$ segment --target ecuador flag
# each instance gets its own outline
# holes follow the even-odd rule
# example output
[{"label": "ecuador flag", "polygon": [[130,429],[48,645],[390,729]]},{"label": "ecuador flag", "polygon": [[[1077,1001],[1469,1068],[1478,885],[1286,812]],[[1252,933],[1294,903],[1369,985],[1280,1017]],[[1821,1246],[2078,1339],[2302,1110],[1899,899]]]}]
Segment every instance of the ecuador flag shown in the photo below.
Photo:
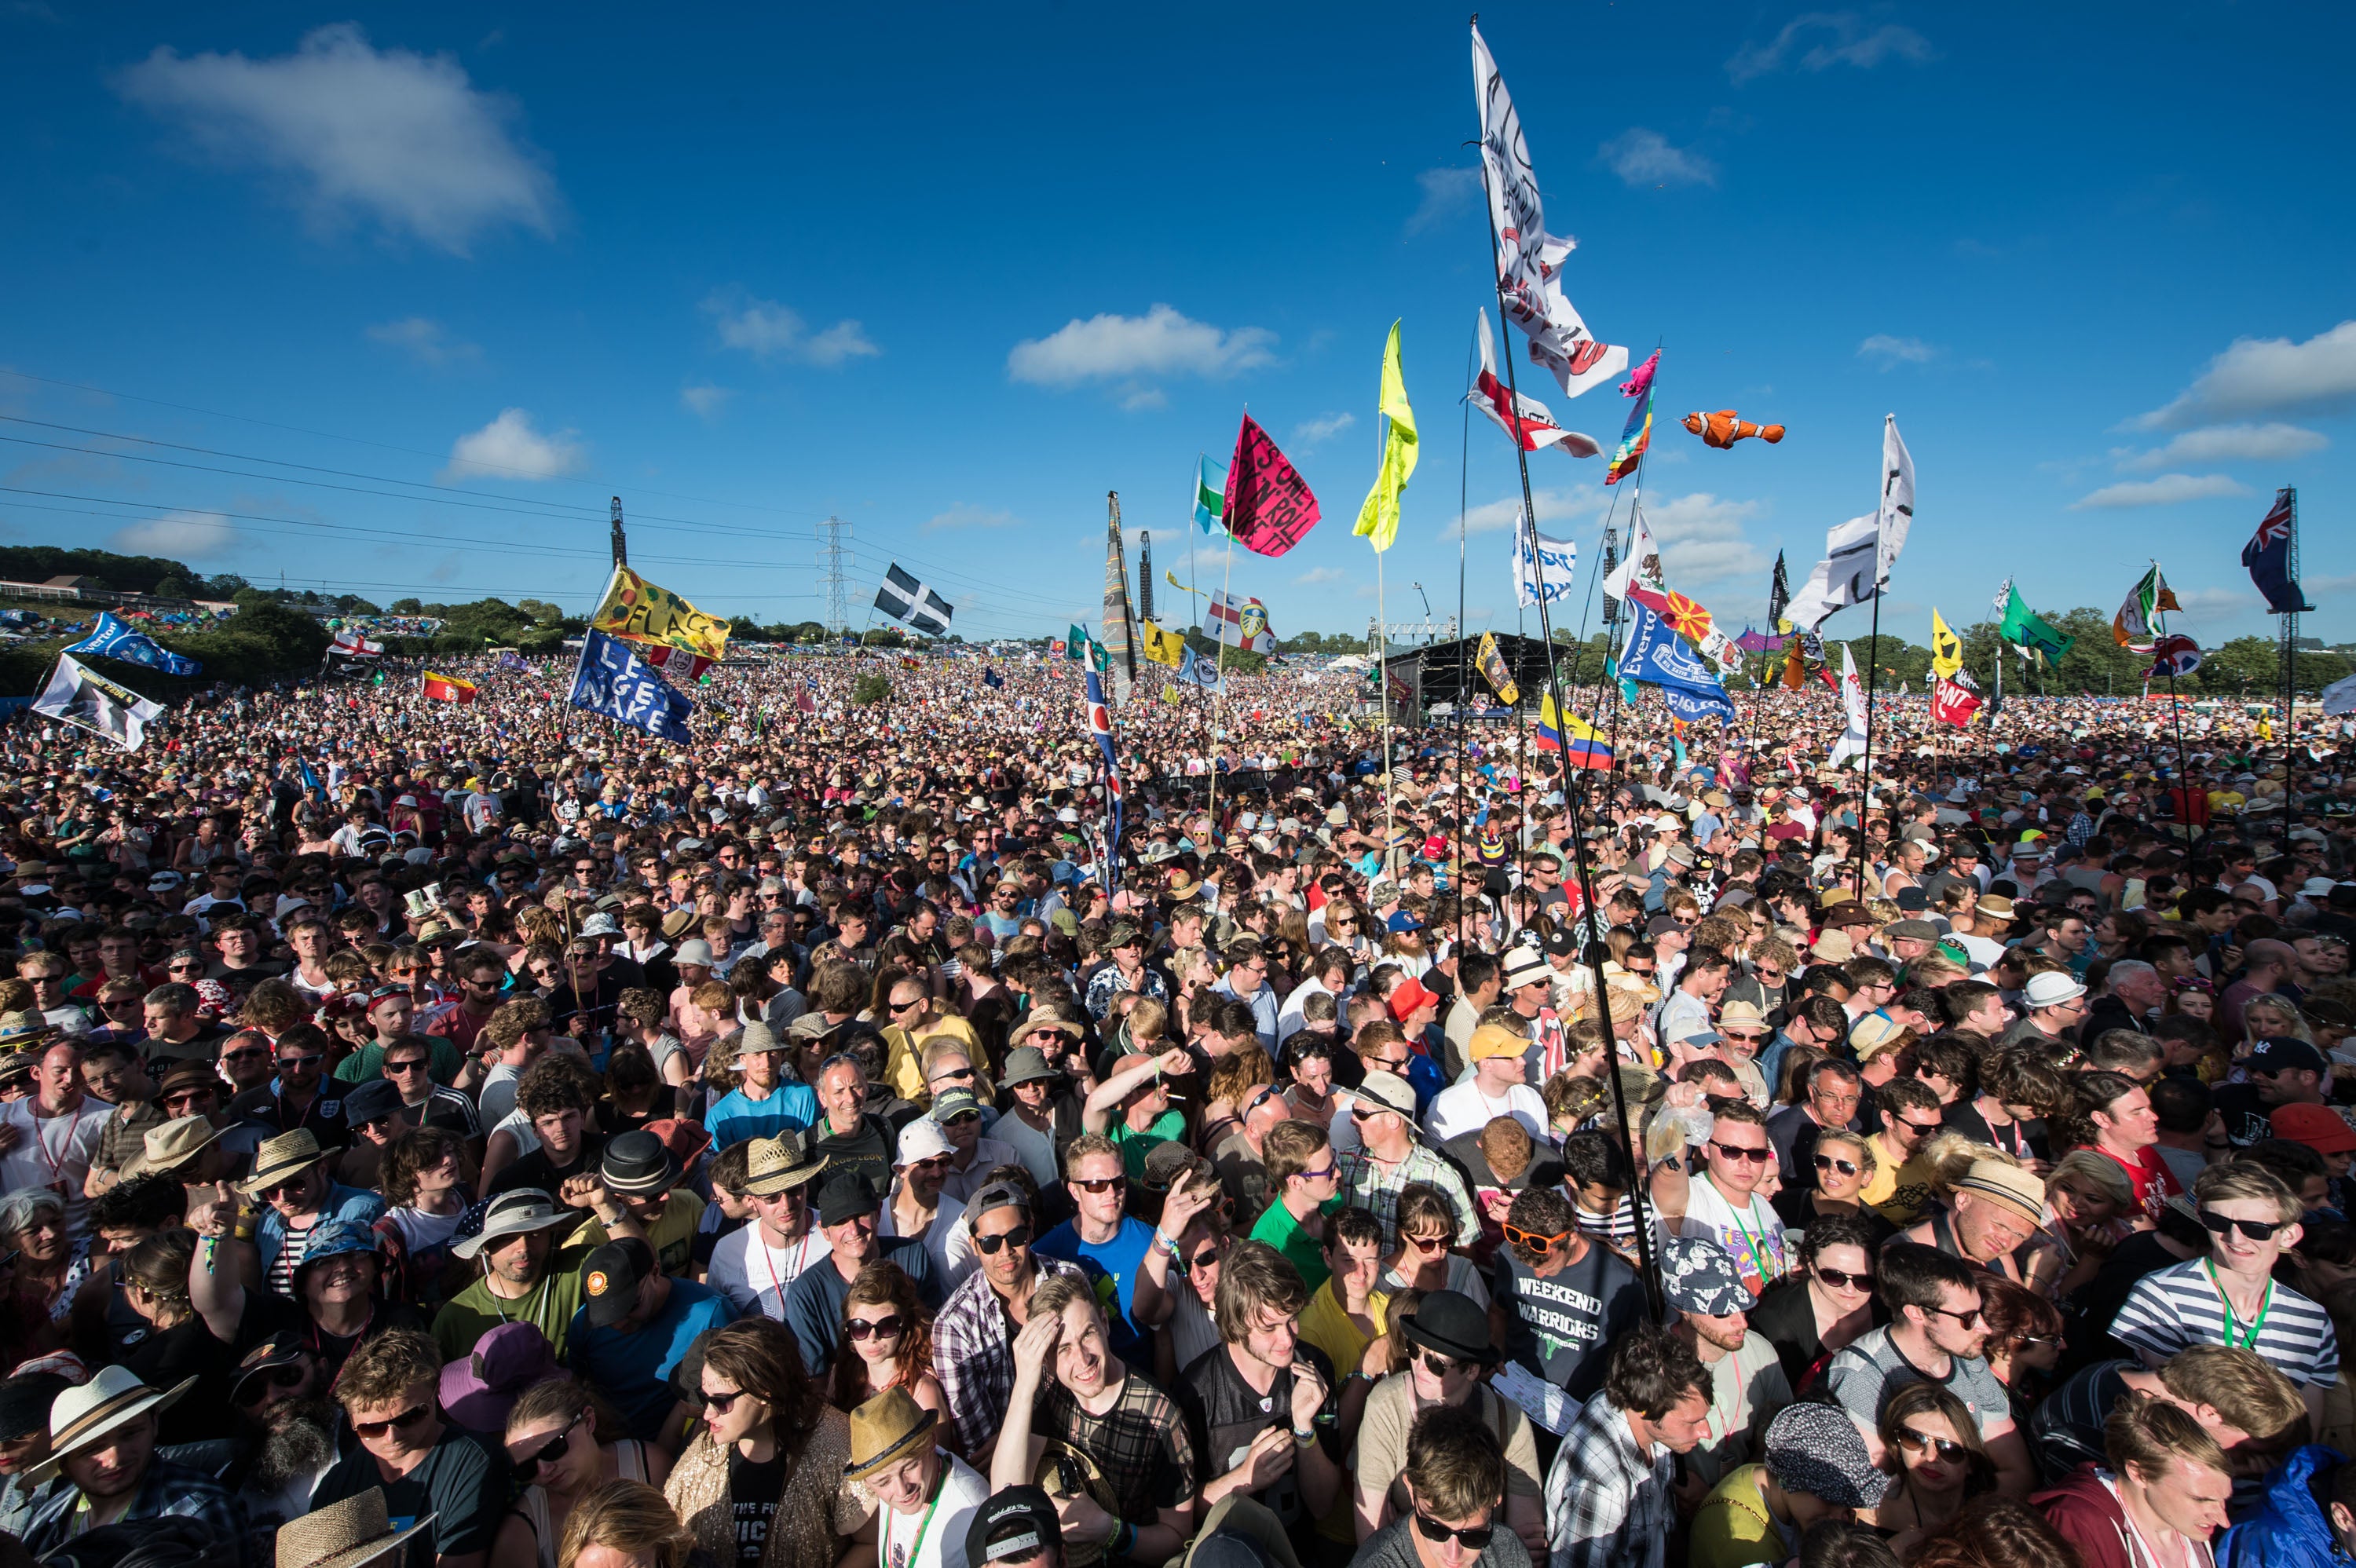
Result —
[{"label": "ecuador flag", "polygon": [[446,676],[428,670],[423,676],[422,693],[429,700],[460,703],[471,703],[477,698],[477,683],[463,678]]},{"label": "ecuador flag", "polygon": [[1565,752],[1565,733],[1568,730],[1569,745],[1566,756],[1569,765],[1607,772],[1613,765],[1613,752],[1591,727],[1572,714],[1566,724],[1558,715],[1550,693],[1543,700],[1536,730],[1535,749],[1543,752]]}]

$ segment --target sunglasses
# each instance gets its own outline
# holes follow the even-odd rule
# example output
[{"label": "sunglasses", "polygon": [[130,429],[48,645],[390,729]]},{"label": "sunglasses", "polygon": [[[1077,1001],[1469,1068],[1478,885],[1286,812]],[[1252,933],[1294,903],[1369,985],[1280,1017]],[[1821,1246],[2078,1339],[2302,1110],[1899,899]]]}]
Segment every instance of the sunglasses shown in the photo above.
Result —
[{"label": "sunglasses", "polygon": [[745,1390],[735,1390],[721,1392],[701,1392],[701,1402],[706,1408],[724,1413],[740,1399],[745,1397]]},{"label": "sunglasses", "polygon": [[1920,1453],[1930,1454],[1934,1452],[1939,1459],[1951,1463],[1960,1463],[1968,1456],[1969,1450],[1961,1443],[1941,1438],[1911,1427],[1901,1427],[1896,1435],[1901,1446]]},{"label": "sunglasses", "polygon": [[872,1339],[890,1339],[898,1338],[906,1328],[906,1319],[899,1314],[893,1314],[875,1320],[850,1319],[846,1325],[847,1336],[854,1341],[863,1341]]},{"label": "sunglasses", "polygon": [[1874,1285],[1873,1276],[1869,1273],[1852,1274],[1819,1265],[1815,1271],[1816,1278],[1829,1288],[1850,1288],[1861,1291],[1869,1291]]},{"label": "sunglasses", "polygon": [[569,1447],[571,1434],[590,1413],[585,1407],[567,1425],[528,1454],[513,1456],[514,1467],[528,1476],[543,1464],[558,1460]]},{"label": "sunglasses", "polygon": [[311,1053],[278,1058],[281,1069],[298,1070],[316,1066],[324,1061],[324,1053]]},{"label": "sunglasses", "polygon": [[1123,1176],[1106,1179],[1071,1179],[1070,1184],[1089,1194],[1101,1194],[1109,1190],[1124,1189],[1128,1185],[1128,1179]]},{"label": "sunglasses", "polygon": [[1223,1253],[1219,1246],[1213,1243],[1186,1261],[1189,1271],[1197,1272],[1209,1268],[1221,1261]]},{"label": "sunglasses", "polygon": [[1859,1173],[1859,1166],[1852,1161],[1840,1159],[1826,1155],[1819,1154],[1814,1157],[1814,1166],[1819,1170],[1834,1170],[1844,1176],[1854,1176]]},{"label": "sunglasses", "polygon": [[395,1427],[407,1431],[421,1424],[433,1413],[431,1405],[419,1405],[404,1411],[387,1420],[358,1422],[353,1423],[355,1432],[363,1438],[381,1437]]},{"label": "sunglasses", "polygon": [[2237,1230],[2249,1241],[2263,1242],[2272,1239],[2282,1227],[2281,1223],[2228,1218],[2213,1211],[2202,1210],[2197,1212],[2201,1225],[2214,1235],[2224,1236]]},{"label": "sunglasses", "polygon": [[291,1389],[300,1384],[305,1376],[305,1368],[298,1363],[288,1363],[267,1369],[267,1381],[262,1382],[263,1372],[258,1371],[241,1381],[236,1387],[235,1399],[241,1404],[251,1404],[268,1388]]},{"label": "sunglasses", "polygon": [[1484,1550],[1494,1534],[1494,1525],[1466,1529],[1452,1529],[1428,1516],[1419,1509],[1414,1511],[1414,1519],[1419,1532],[1428,1541],[1442,1544],[1452,1538],[1466,1549],[1476,1552]]},{"label": "sunglasses", "polygon": [[1738,1161],[1747,1161],[1762,1165],[1772,1162],[1777,1157],[1772,1147],[1756,1148],[1740,1146],[1730,1146],[1714,1139],[1711,1147],[1726,1158]]},{"label": "sunglasses", "polygon": [[425,1059],[402,1061],[398,1062],[387,1061],[382,1063],[382,1071],[388,1074],[405,1074],[426,1072],[427,1064]]},{"label": "sunglasses", "polygon": [[1476,1363],[1458,1360],[1426,1350],[1419,1357],[1420,1362],[1434,1378],[1444,1378],[1455,1372],[1471,1370]]},{"label": "sunglasses", "polygon": [[973,1237],[973,1243],[976,1250],[984,1255],[994,1256],[1003,1248],[1023,1249],[1033,1240],[1033,1231],[1029,1225],[1017,1225],[1004,1232],[987,1236],[977,1234]]},{"label": "sunglasses", "polygon": [[1508,1240],[1541,1256],[1546,1255],[1553,1247],[1565,1242],[1573,1232],[1569,1231],[1549,1234],[1543,1234],[1526,1231],[1507,1222],[1503,1228]]},{"label": "sunglasses", "polygon": [[1968,1328],[1976,1326],[1982,1320],[1983,1309],[1978,1307],[1958,1310],[1933,1307],[1931,1310],[1940,1315],[1954,1317],[1962,1328]]}]

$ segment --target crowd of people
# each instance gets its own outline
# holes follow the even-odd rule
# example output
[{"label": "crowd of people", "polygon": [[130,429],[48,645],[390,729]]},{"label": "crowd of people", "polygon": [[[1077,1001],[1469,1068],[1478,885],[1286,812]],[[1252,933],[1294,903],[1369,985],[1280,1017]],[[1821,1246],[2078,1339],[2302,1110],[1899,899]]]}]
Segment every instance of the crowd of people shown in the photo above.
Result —
[{"label": "crowd of people", "polygon": [[1231,679],[1224,702],[1139,700],[1117,711],[1118,830],[1073,666],[1020,657],[893,661],[888,700],[853,703],[862,661],[822,656],[713,671],[690,745],[648,739],[565,706],[563,672],[487,668],[471,705],[427,704],[402,671],[192,699],[127,753],[27,715],[0,732],[0,1563],[712,1568],[1692,1568],[2327,1563],[2356,1552],[2356,1229],[2346,1211],[2356,1144],[2356,784],[2344,722],[2164,714],[2141,702],[2028,699],[1964,733],[1885,701],[1869,770],[1822,765],[1842,720],[1825,692],[1744,694],[1725,734],[1582,688],[1617,766],[1565,771],[1517,725],[1370,726],[1284,669]]}]

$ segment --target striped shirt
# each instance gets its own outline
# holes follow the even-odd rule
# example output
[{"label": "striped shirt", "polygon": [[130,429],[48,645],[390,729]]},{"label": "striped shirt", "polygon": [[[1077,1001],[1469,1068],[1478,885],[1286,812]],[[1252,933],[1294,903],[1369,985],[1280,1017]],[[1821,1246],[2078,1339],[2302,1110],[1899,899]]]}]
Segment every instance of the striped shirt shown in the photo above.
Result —
[{"label": "striped shirt", "polygon": [[2297,1385],[2328,1387],[2337,1382],[2340,1357],[2330,1317],[2317,1302],[2275,1283],[2254,1326],[2235,1320],[2211,1278],[2209,1259],[2194,1259],[2145,1276],[2131,1290],[2110,1327],[2112,1334],[2133,1349],[2164,1359],[2194,1345],[2215,1344],[2251,1349]]}]

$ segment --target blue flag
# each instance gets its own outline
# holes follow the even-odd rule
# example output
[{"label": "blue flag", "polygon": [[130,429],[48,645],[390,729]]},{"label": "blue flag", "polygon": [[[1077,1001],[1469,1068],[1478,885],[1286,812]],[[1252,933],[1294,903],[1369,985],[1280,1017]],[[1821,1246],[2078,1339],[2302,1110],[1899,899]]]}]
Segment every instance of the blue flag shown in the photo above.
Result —
[{"label": "blue flag", "polygon": [[686,721],[694,705],[673,688],[624,641],[593,629],[585,637],[570,697],[572,705],[617,720],[663,738],[683,742],[691,739]]},{"label": "blue flag", "polygon": [[1215,696],[1224,696],[1223,680],[1216,659],[1201,657],[1190,645],[1183,648],[1182,662],[1178,676],[1180,682],[1194,686]]},{"label": "blue flag", "polygon": [[101,613],[89,636],[64,651],[73,654],[101,656],[147,667],[174,676],[189,677],[200,672],[201,664],[165,649],[151,637],[134,629],[109,613]]},{"label": "blue flag", "polygon": [[986,668],[983,677],[984,685],[992,688],[1001,688],[1004,683],[1002,677],[993,669]]},{"label": "blue flag", "polygon": [[1655,612],[1633,599],[1625,602],[1631,616],[1629,635],[1618,663],[1621,677],[1661,687],[1672,714],[1683,720],[1716,716],[1731,721],[1737,713],[1724,688],[1697,654]]},{"label": "blue flag", "polygon": [[2285,487],[2244,548],[2240,558],[2273,613],[2299,613],[2314,609],[2291,574],[2290,558],[2295,527],[2295,491]]}]

